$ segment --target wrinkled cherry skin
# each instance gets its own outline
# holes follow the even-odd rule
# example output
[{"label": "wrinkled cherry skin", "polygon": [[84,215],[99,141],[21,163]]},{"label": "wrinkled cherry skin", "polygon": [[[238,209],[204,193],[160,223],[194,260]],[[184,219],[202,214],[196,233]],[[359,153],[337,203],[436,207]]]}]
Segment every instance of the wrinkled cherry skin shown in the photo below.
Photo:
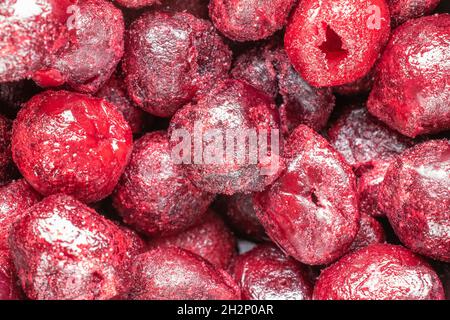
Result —
[{"label": "wrinkled cherry skin", "polygon": [[159,0],[115,0],[115,2],[122,6],[129,8],[138,9],[136,8],[141,8],[152,5],[157,4],[161,1]]},{"label": "wrinkled cherry skin", "polygon": [[436,9],[439,4],[441,0],[387,0],[389,7],[391,15],[392,26],[397,26],[407,21],[408,20],[432,13]]},{"label": "wrinkled cherry skin", "polygon": [[268,243],[259,245],[248,252],[236,258],[231,268],[233,275],[241,288],[242,298],[246,300],[307,300],[311,299],[312,293],[312,286],[310,282],[305,268],[298,262],[293,259],[288,257],[273,244]]},{"label": "wrinkled cherry skin", "polygon": [[[285,36],[285,49],[294,67],[307,82],[314,86],[320,87],[327,86],[335,86],[350,83],[364,76],[369,72],[389,38],[390,30],[390,21],[389,10],[385,0],[343,0],[339,1],[329,0],[303,0],[299,4],[287,28]],[[377,8],[380,12],[375,12],[370,8]]]},{"label": "wrinkled cherry skin", "polygon": [[350,247],[349,251],[355,251],[359,249],[375,243],[384,243],[386,238],[384,230],[382,224],[372,217],[368,215],[361,213],[360,224],[359,230],[357,235],[355,239]]},{"label": "wrinkled cherry skin", "polygon": [[174,163],[171,156],[168,137],[165,132],[160,131],[147,134],[134,143],[131,159],[112,197],[114,207],[123,218],[125,223],[130,225],[149,236],[171,235],[187,229],[200,221],[206,212],[207,208],[214,199],[214,195],[200,190],[191,183],[179,166]]},{"label": "wrinkled cherry skin", "polygon": [[372,162],[372,163],[361,170],[358,170],[358,179],[357,186],[359,201],[359,209],[361,214],[366,214],[375,217],[385,216],[384,212],[380,210],[378,203],[378,196],[380,188],[390,164],[390,161],[381,161]]},{"label": "wrinkled cherry skin", "polygon": [[130,128],[120,112],[114,107],[104,100],[66,91],[47,91],[34,97],[23,107],[14,123],[13,129],[12,146],[13,159],[25,179],[39,192],[44,195],[48,195],[63,192],[87,203],[98,201],[106,197],[112,192],[127,164],[132,146],[132,136]]},{"label": "wrinkled cherry skin", "polygon": [[134,262],[131,269],[133,280],[129,296],[129,300],[233,300],[240,299],[241,294],[237,285],[231,277],[226,272],[216,268],[210,263],[198,256],[188,251],[175,247],[161,247],[151,250],[137,257]]},{"label": "wrinkled cherry skin", "polygon": [[10,120],[0,115],[0,185],[7,183],[10,180],[14,173],[14,166],[12,161],[11,148],[11,132],[12,124]]},{"label": "wrinkled cherry skin", "polygon": [[66,21],[68,17],[66,11],[68,7],[74,1],[68,0],[2,0],[0,3],[0,39],[2,39],[0,46],[0,82],[16,81],[27,78],[33,72],[39,68],[44,58],[51,52],[58,47],[61,40],[60,36],[64,32]]},{"label": "wrinkled cherry skin", "polygon": [[0,249],[0,300],[22,300],[22,295],[21,290],[18,284],[15,273],[14,266],[11,260],[9,250]]},{"label": "wrinkled cherry skin", "polygon": [[264,228],[261,224],[256,215],[254,207],[253,194],[245,194],[239,193],[225,198],[226,203],[224,204],[225,208],[225,212],[227,220],[234,230],[241,236],[256,241],[260,241],[267,240],[267,236]]},{"label": "wrinkled cherry skin", "polygon": [[268,37],[284,27],[287,22],[288,16],[297,0],[211,0],[209,7],[210,16],[216,28],[222,33],[229,38],[236,41],[251,41],[260,40]]},{"label": "wrinkled cherry skin", "polygon": [[23,178],[12,182],[4,186],[0,187],[0,250],[8,250],[8,240],[10,228],[14,222],[25,214],[26,210],[35,204],[42,198]]},{"label": "wrinkled cherry skin", "polygon": [[319,300],[441,300],[445,298],[442,284],[434,270],[423,260],[408,250],[400,246],[384,244],[375,244],[359,250],[344,257],[333,265],[322,271],[314,289],[313,298]]},{"label": "wrinkled cherry skin", "polygon": [[[279,116],[274,101],[264,93],[241,81],[229,79],[218,84],[213,88],[211,92],[199,100],[197,104],[189,104],[179,110],[171,120],[169,130],[172,150],[175,154],[184,156],[182,166],[190,180],[199,188],[207,192],[231,195],[237,193],[249,193],[255,191],[261,191],[275,180],[284,165],[280,156],[282,145],[279,129]],[[266,152],[258,145],[254,147],[259,155],[254,163],[247,160],[242,163],[237,162],[239,148],[229,151],[223,150],[223,155],[212,148],[206,135],[214,130],[219,132],[223,139],[223,144],[226,148],[227,140],[231,140],[232,135],[240,137],[249,136],[251,130],[267,142],[267,150],[272,153]],[[179,147],[187,143],[184,137],[187,133],[191,137],[188,146],[192,150],[191,155],[178,151]],[[249,139],[245,139],[239,146],[245,145],[247,155],[251,153]],[[277,137],[279,141],[279,150],[272,150],[271,143]],[[203,151],[198,151],[195,145],[203,145]],[[235,139],[234,147],[238,144]],[[228,146],[229,150],[233,146]]]},{"label": "wrinkled cherry skin", "polygon": [[126,87],[122,77],[119,72],[112,75],[106,84],[97,92],[96,96],[107,100],[121,112],[128,123],[134,135],[141,133],[144,127],[146,120],[147,115],[144,112],[144,111],[135,105],[128,96]]},{"label": "wrinkled cherry skin", "polygon": [[226,270],[232,259],[236,254],[236,240],[231,232],[220,217],[212,211],[208,211],[200,223],[185,231],[172,236],[159,238],[150,241],[150,245],[155,246],[175,246],[189,251],[198,255],[217,267]]},{"label": "wrinkled cherry skin", "polygon": [[318,265],[330,263],[345,254],[357,234],[359,227],[359,216],[355,177],[353,171],[345,162],[341,155],[333,149],[325,139],[306,126],[302,125],[296,128],[286,142],[285,156],[287,168],[275,182],[263,192],[255,194],[254,202],[257,215],[272,240],[277,243],[288,254],[303,263],[311,265]]},{"label": "wrinkled cherry skin", "polygon": [[53,54],[46,57],[44,66],[33,75],[33,79],[42,87],[55,87],[66,84],[75,91],[86,93],[94,93],[109,79],[123,55],[124,47],[124,21],[122,12],[107,0],[77,0],[74,5],[72,15],[67,22],[68,30],[64,38],[65,42]]},{"label": "wrinkled cherry skin", "polygon": [[300,124],[305,124],[317,131],[322,129],[326,124],[335,105],[335,98],[332,92],[331,88],[315,88],[311,86],[300,77],[291,64],[283,48],[270,44],[265,46],[254,48],[240,55],[236,60],[231,73],[234,78],[243,80],[260,90],[275,98],[280,94],[283,102],[279,109],[282,125],[283,133],[288,134]]},{"label": "wrinkled cherry skin", "polygon": [[127,50],[124,56],[123,70],[126,76],[125,81],[131,98],[146,111],[160,117],[171,117],[179,108],[188,103],[198,95],[209,91],[210,87],[218,80],[225,77],[231,65],[231,52],[216,32],[211,23],[205,20],[199,19],[188,13],[176,13],[150,12],[143,15],[132,24],[127,35],[126,46]]},{"label": "wrinkled cherry skin", "polygon": [[450,140],[431,140],[407,150],[394,160],[387,172],[379,193],[379,205],[386,214],[397,236],[410,249],[420,254],[442,261],[450,262],[450,212]]},{"label": "wrinkled cherry skin", "polygon": [[80,202],[71,197],[63,195],[54,195],[47,198],[30,208],[12,227],[9,242],[11,252],[22,287],[28,298],[40,300],[61,300],[74,299],[79,300],[110,299],[124,291],[123,272],[129,262],[127,258],[127,251],[131,243],[120,228]]},{"label": "wrinkled cherry skin", "polygon": [[355,106],[343,112],[339,118],[329,127],[327,134],[330,142],[334,147],[338,151],[342,154],[348,163],[356,169],[373,164],[373,163],[381,160],[388,161],[412,145],[412,141],[404,137],[388,127],[369,114],[364,106]]},{"label": "wrinkled cherry skin", "polygon": [[367,106],[370,112],[392,128],[409,137],[415,137],[419,135],[441,132],[450,129],[450,110],[447,105],[450,100],[450,67],[448,63],[450,59],[450,14],[441,14],[408,21],[395,30],[377,65],[377,72],[374,86],[369,98]]}]

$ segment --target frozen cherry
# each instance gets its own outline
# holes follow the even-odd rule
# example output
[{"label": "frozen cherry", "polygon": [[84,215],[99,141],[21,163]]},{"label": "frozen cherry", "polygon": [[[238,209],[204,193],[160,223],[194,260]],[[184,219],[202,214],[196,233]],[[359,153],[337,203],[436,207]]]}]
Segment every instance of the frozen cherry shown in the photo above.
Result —
[{"label": "frozen cherry", "polygon": [[426,15],[432,13],[436,9],[439,4],[441,0],[387,0],[390,9],[392,25],[395,26],[399,25],[410,19],[417,18],[421,16]]},{"label": "frozen cherry", "polygon": [[190,252],[176,247],[159,247],[138,256],[135,260],[131,269],[133,280],[129,296],[129,300],[234,300],[240,298],[240,292],[238,286],[227,273],[214,267],[209,262]]},{"label": "frozen cherry", "polygon": [[354,251],[358,249],[362,248],[375,243],[381,243],[385,242],[385,235],[384,230],[382,224],[372,217],[368,215],[361,213],[360,223],[360,227],[357,235],[355,239],[350,247],[349,251]]},{"label": "frozen cherry", "polygon": [[71,2],[70,0],[1,0],[0,5],[0,82],[16,81],[29,77],[32,73],[40,67],[43,60],[54,48],[58,46],[59,37],[65,29],[66,23],[68,16],[66,12]]},{"label": "frozen cherry", "polygon": [[33,78],[41,87],[55,87],[66,84],[76,91],[87,93],[94,93],[108,80],[122,57],[124,48],[124,22],[122,12],[107,0],[77,0],[70,10],[72,14],[67,23],[68,28],[64,43],[52,54],[45,59],[45,63],[40,70],[33,74]]},{"label": "frozen cherry", "polygon": [[136,8],[141,8],[152,5],[157,4],[161,1],[159,0],[114,0],[120,5],[129,8],[138,9]]},{"label": "frozen cherry", "polygon": [[333,86],[351,83],[366,75],[371,69],[388,39],[390,32],[390,21],[389,10],[385,0],[344,0],[340,1],[330,0],[303,0],[299,4],[287,28],[285,36],[285,47],[288,55],[295,68],[308,83],[315,86]]},{"label": "frozen cherry", "polygon": [[397,236],[410,249],[420,254],[439,260],[450,262],[450,140],[431,140],[409,149],[396,158],[390,166],[380,188],[379,197],[379,205],[386,214]]},{"label": "frozen cherry", "polygon": [[312,287],[305,269],[301,264],[293,259],[288,257],[273,244],[263,244],[254,248],[250,251],[236,258],[231,269],[234,276],[241,288],[242,298],[246,300],[307,300],[311,299],[312,291]]},{"label": "frozen cherry", "polygon": [[187,178],[181,168],[174,163],[169,148],[169,141],[165,132],[160,131],[147,134],[135,142],[130,162],[127,167],[113,195],[113,204],[126,223],[133,226],[138,230],[150,236],[157,236],[177,233],[190,227],[199,222],[204,215],[214,196],[195,187]]},{"label": "frozen cherry", "polygon": [[278,72],[275,67],[274,60],[274,51],[271,45],[267,46],[253,48],[238,56],[231,71],[231,75],[236,79],[239,79],[245,81],[254,87],[264,92],[274,98],[276,98],[278,94]]},{"label": "frozen cherry", "polygon": [[191,181],[200,189],[210,192],[231,195],[235,193],[247,193],[255,191],[261,191],[268,185],[275,180],[282,168],[282,160],[279,156],[282,142],[280,138],[279,127],[279,117],[275,104],[271,98],[262,92],[241,81],[229,79],[220,83],[196,103],[187,105],[178,111],[172,119],[169,128],[173,153],[180,156],[182,165]]},{"label": "frozen cherry", "polygon": [[118,71],[117,73],[113,75],[103,87],[97,92],[96,96],[107,100],[121,112],[128,123],[133,133],[137,134],[141,133],[145,124],[147,115],[137,106],[131,100],[128,96],[126,87],[122,77]]},{"label": "frozen cherry", "polygon": [[233,235],[222,220],[216,213],[209,211],[205,216],[200,223],[185,231],[172,236],[155,239],[149,243],[153,246],[176,246],[194,253],[205,259],[217,267],[223,269],[227,269],[232,259],[236,253],[236,241]]},{"label": "frozen cherry", "polygon": [[11,178],[14,174],[14,166],[12,161],[11,150],[11,129],[12,125],[10,120],[0,115],[0,185],[7,183]]},{"label": "frozen cherry", "polygon": [[48,195],[61,192],[74,196],[83,202],[93,202],[103,199],[112,192],[127,164],[132,145],[132,136],[130,128],[118,110],[104,100],[80,94],[63,91],[47,91],[34,97],[23,107],[14,123],[12,142],[12,148],[13,158],[21,173],[32,186],[43,195]]},{"label": "frozen cherry", "polygon": [[381,160],[387,161],[407,148],[412,144],[411,140],[406,138],[387,127],[369,114],[365,107],[356,106],[348,109],[332,124],[328,131],[328,136],[330,141],[334,148],[342,154],[348,163],[356,169],[362,166],[370,165],[372,163]]},{"label": "frozen cherry", "polygon": [[1,249],[0,252],[0,300],[21,300],[22,294],[19,286],[18,285],[13,264],[8,250]]},{"label": "frozen cherry", "polygon": [[285,155],[287,168],[275,182],[263,192],[255,194],[255,207],[257,215],[272,240],[280,245],[288,254],[301,262],[311,265],[318,265],[330,263],[345,254],[357,234],[359,226],[359,217],[355,177],[352,170],[340,155],[329,144],[325,139],[308,127],[302,125],[296,128],[286,142]]},{"label": "frozen cherry", "polygon": [[237,231],[239,235],[257,241],[267,240],[267,236],[265,230],[259,221],[254,210],[253,195],[251,194],[245,194],[239,193],[225,198],[225,211],[226,217],[233,229]]},{"label": "frozen cherry", "polygon": [[268,37],[284,27],[287,22],[288,16],[297,0],[211,0],[209,7],[211,19],[218,30],[230,39],[238,41],[249,41],[260,40]]},{"label": "frozen cherry", "polygon": [[176,13],[148,12],[135,21],[130,28],[127,38],[127,47],[123,67],[126,77],[125,81],[131,98],[146,111],[160,117],[171,117],[180,107],[189,102],[199,94],[207,91],[217,80],[226,76],[231,64],[231,52],[216,32],[211,23],[205,20],[199,19],[188,13]]},{"label": "frozen cherry", "polygon": [[280,114],[284,134],[290,134],[295,128],[301,124],[306,125],[317,131],[321,130],[327,123],[335,104],[335,99],[331,88],[314,88],[304,80],[295,70],[289,60],[284,50],[281,49],[276,52],[276,61],[279,72],[279,92],[284,100],[280,108]]},{"label": "frozen cherry", "polygon": [[395,30],[385,50],[378,63],[375,83],[367,104],[369,111],[392,128],[409,137],[415,137],[422,134],[436,133],[450,129],[450,110],[447,105],[450,100],[450,66],[448,62],[450,58],[450,14],[441,14],[408,21]]},{"label": "frozen cherry", "polygon": [[63,195],[52,195],[32,207],[12,226],[9,242],[11,253],[23,288],[27,296],[31,299],[45,300],[76,299],[110,299],[121,293],[123,289],[123,269],[127,262],[127,252],[130,242],[120,228],[80,202],[71,197]]},{"label": "frozen cherry", "polygon": [[40,200],[40,196],[23,178],[12,182],[7,185],[0,187],[0,250],[8,250],[8,242],[9,232],[12,225],[16,220],[24,215],[27,209],[35,204]]},{"label": "frozen cherry", "polygon": [[359,250],[346,256],[322,272],[314,289],[313,298],[320,300],[444,300],[444,293],[442,285],[436,273],[426,262],[403,247],[384,244],[374,244]]}]

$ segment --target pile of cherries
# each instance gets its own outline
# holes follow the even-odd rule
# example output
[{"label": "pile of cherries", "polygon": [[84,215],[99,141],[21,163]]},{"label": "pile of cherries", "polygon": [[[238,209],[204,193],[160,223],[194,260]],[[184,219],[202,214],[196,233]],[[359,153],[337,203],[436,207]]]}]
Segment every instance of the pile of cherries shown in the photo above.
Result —
[{"label": "pile of cherries", "polygon": [[[450,293],[450,12],[447,0],[0,0],[0,299],[244,299],[251,300],[284,299],[445,299]],[[176,159],[181,132],[192,138],[187,145],[197,152],[197,132],[271,133],[268,142],[278,141],[278,148],[268,149],[269,157],[257,157],[256,161],[236,161],[237,156],[213,163],[183,149]],[[199,141],[202,153],[221,154],[224,141],[212,146],[208,139]],[[243,146],[251,150],[250,137]],[[260,154],[261,143],[252,151]]]}]

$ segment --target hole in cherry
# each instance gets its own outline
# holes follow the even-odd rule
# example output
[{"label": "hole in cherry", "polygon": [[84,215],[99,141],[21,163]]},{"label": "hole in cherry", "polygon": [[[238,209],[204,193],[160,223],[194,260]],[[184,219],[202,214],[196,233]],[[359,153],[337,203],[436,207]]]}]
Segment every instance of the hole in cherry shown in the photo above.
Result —
[{"label": "hole in cherry", "polygon": [[341,37],[328,25],[326,25],[326,35],[325,33],[326,39],[319,47],[320,50],[325,53],[327,60],[342,60],[347,56],[348,52],[347,50],[343,49],[343,45]]},{"label": "hole in cherry", "polygon": [[320,207],[321,205],[319,200],[315,192],[315,191],[314,189],[311,193],[311,200],[316,206]]}]

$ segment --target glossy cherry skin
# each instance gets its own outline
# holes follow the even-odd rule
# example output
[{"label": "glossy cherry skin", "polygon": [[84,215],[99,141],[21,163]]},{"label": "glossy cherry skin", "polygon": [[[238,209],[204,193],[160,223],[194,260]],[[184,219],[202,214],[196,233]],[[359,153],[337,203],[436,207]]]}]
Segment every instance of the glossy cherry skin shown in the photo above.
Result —
[{"label": "glossy cherry skin", "polygon": [[345,0],[341,1],[327,0],[303,0],[298,5],[287,27],[285,38],[285,49],[294,67],[307,82],[317,87],[342,85],[358,80],[369,72],[389,38],[390,30],[390,19],[389,10],[385,0]]},{"label": "glossy cherry skin", "polygon": [[302,125],[296,128],[286,142],[285,156],[286,160],[286,169],[276,181],[263,192],[255,194],[254,200],[257,216],[265,228],[270,238],[275,242],[289,255],[303,263],[311,265],[318,265],[330,263],[346,253],[357,234],[359,227],[359,217],[355,175],[350,167],[339,153],[335,151],[325,139],[308,127]]},{"label": "glossy cherry skin", "polygon": [[86,203],[102,200],[112,192],[127,164],[132,146],[132,136],[130,128],[120,112],[113,106],[104,100],[80,94],[63,91],[47,91],[32,98],[20,111],[13,127],[12,148],[13,158],[15,163],[26,180],[39,192],[44,195],[49,195],[62,192],[73,196]]},{"label": "glossy cherry skin", "polygon": [[134,300],[231,300],[240,299],[240,290],[230,275],[220,269],[216,269],[213,265],[196,255],[188,251],[175,247],[160,247],[149,251],[137,257],[134,262],[131,269],[133,276],[133,284],[127,299]]},{"label": "glossy cherry skin", "polygon": [[254,0],[210,0],[209,11],[211,19],[218,30],[230,39],[237,41],[251,41],[260,40],[268,37],[284,27],[287,22],[288,15],[296,2],[295,0],[264,0],[260,1]]},{"label": "glossy cherry skin", "polygon": [[231,52],[217,33],[209,21],[200,19],[188,13],[178,13],[148,12],[133,22],[128,31],[126,43],[126,51],[123,62],[123,67],[128,92],[132,100],[148,112],[159,117],[171,117],[181,107],[203,93],[208,92],[213,84],[226,76],[231,64]]},{"label": "glossy cherry skin", "polygon": [[161,246],[175,246],[189,251],[198,255],[217,267],[226,270],[236,254],[236,240],[233,234],[225,224],[223,220],[212,210],[208,210],[201,222],[189,229],[172,236],[158,238],[152,239],[149,243],[152,247]]},{"label": "glossy cherry skin", "polygon": [[312,286],[309,280],[305,267],[293,259],[288,257],[273,244],[268,243],[259,245],[248,252],[236,258],[231,268],[232,272],[242,291],[242,298],[246,300],[307,300],[311,299],[312,293]]},{"label": "glossy cherry skin", "polygon": [[375,83],[367,103],[368,111],[392,128],[409,137],[445,131],[450,129],[450,111],[447,107],[450,96],[450,67],[448,63],[450,59],[450,14],[441,14],[408,21],[395,30],[377,65]]},{"label": "glossy cherry skin", "polygon": [[415,146],[405,151],[392,162],[387,172],[379,193],[379,205],[386,214],[396,234],[405,246],[418,253],[441,261],[450,262],[450,209],[450,142],[446,140],[432,140]]},{"label": "glossy cherry skin", "polygon": [[26,211],[23,217],[16,221],[11,230],[9,241],[10,249],[22,287],[28,298],[40,300],[64,300],[73,299],[77,300],[110,299],[122,293],[125,289],[124,278],[124,272],[128,265],[128,252],[131,242],[118,226],[98,214],[87,206],[71,197],[59,194],[48,197]]},{"label": "glossy cherry skin", "polygon": [[123,55],[124,49],[124,21],[122,12],[107,0],[77,0],[73,6],[68,9],[71,15],[67,22],[67,29],[61,47],[50,55],[46,56],[43,66],[33,74],[33,78],[42,88],[57,87],[65,84],[75,91],[86,93],[95,93],[109,79]]},{"label": "glossy cherry skin", "polygon": [[356,169],[381,161],[388,161],[409,147],[413,144],[412,140],[401,135],[388,127],[369,114],[365,106],[355,105],[344,111],[335,122],[333,122],[327,132],[329,140],[336,150],[340,152],[351,166]]},{"label": "glossy cherry skin", "polygon": [[193,185],[179,166],[174,163],[169,147],[169,141],[166,132],[158,131],[159,132],[148,133],[134,143],[131,159],[112,197],[114,207],[123,218],[125,223],[132,226],[143,233],[151,237],[176,234],[193,226],[201,220],[213,199],[214,195],[203,191]]},{"label": "glossy cherry skin", "polygon": [[375,244],[359,250],[346,256],[322,272],[314,289],[313,298],[320,300],[441,300],[445,298],[442,284],[434,270],[423,260],[408,250],[400,246],[384,244]]}]

